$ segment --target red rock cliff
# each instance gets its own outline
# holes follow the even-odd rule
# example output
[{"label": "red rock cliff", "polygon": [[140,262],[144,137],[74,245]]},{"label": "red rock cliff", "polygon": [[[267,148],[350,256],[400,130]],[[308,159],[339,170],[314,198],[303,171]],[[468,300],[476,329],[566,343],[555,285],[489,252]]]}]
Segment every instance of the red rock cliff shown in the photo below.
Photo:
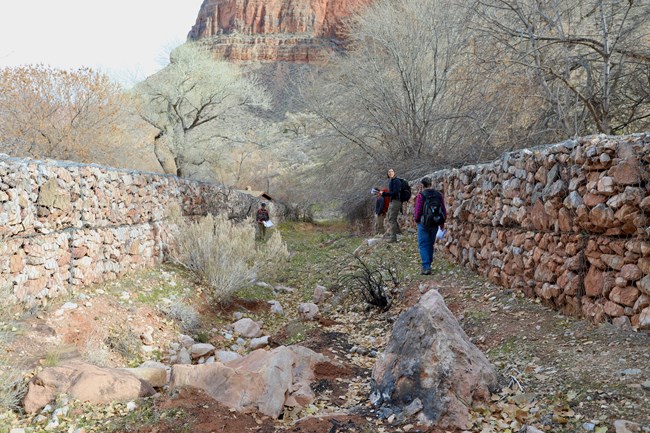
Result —
[{"label": "red rock cliff", "polygon": [[199,40],[210,45],[216,55],[231,60],[318,61],[329,50],[334,49],[340,41],[341,20],[360,7],[373,0],[204,0],[195,24],[188,35],[188,40]]}]

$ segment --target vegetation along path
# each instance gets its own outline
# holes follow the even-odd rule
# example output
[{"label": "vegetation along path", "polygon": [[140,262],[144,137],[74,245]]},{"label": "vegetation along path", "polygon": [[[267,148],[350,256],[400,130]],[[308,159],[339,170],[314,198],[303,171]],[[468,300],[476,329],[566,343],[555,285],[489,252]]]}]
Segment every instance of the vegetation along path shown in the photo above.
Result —
[{"label": "vegetation along path", "polygon": [[[284,224],[279,227],[293,257],[276,271],[275,279],[252,285],[240,292],[228,307],[206,304],[206,289],[191,274],[170,264],[89,289],[40,310],[18,315],[5,308],[0,319],[3,378],[1,392],[0,433],[55,431],[76,433],[105,432],[235,432],[438,432],[418,425],[414,420],[397,425],[377,418],[368,400],[370,376],[377,354],[383,350],[395,319],[428,289],[438,289],[472,341],[484,352],[500,373],[501,390],[492,396],[492,403],[473,412],[470,432],[616,432],[615,421],[628,420],[640,424],[640,431],[650,431],[650,335],[567,317],[517,292],[494,285],[437,255],[431,276],[420,276],[415,233],[407,233],[396,245],[381,241],[369,248],[364,236],[339,223]],[[71,357],[81,357],[96,364],[117,366],[136,365],[147,359],[161,359],[182,332],[222,349],[232,344],[223,338],[222,328],[233,321],[234,315],[249,317],[263,324],[264,333],[270,335],[270,346],[301,344],[341,362],[338,370],[316,371],[315,403],[295,414],[288,410],[277,421],[256,413],[243,414],[228,409],[196,389],[162,390],[155,396],[129,403],[116,403],[94,407],[62,397],[43,411],[29,417],[13,407],[20,396],[19,380],[46,366],[56,365]],[[381,263],[397,271],[399,282],[391,291],[394,300],[385,312],[367,304],[339,278],[359,263],[353,253],[365,263]],[[316,286],[321,284],[335,295],[322,305],[317,321],[299,321],[297,306],[311,300]],[[143,353],[135,330],[152,327],[157,352]],[[280,301],[285,315],[272,314],[268,300]]]}]

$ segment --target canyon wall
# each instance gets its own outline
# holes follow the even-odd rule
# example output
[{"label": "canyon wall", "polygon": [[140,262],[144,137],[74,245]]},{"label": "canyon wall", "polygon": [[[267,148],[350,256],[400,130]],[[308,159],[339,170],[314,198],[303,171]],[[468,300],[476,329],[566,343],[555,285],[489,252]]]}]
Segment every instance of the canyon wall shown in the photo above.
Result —
[{"label": "canyon wall", "polygon": [[338,48],[342,41],[342,21],[352,13],[372,0],[205,0],[200,8],[196,22],[188,34],[188,40],[200,41],[210,47],[217,57],[233,61],[267,61],[318,62],[327,57],[327,53]]},{"label": "canyon wall", "polygon": [[144,268],[162,260],[174,230],[167,217],[174,209],[188,217],[226,212],[231,218],[243,218],[256,210],[256,199],[223,186],[164,175],[129,171],[67,162],[19,159],[0,154],[0,294],[4,301],[16,301],[30,305],[45,304],[47,300],[66,293],[72,288],[113,279],[129,271]]},{"label": "canyon wall", "polygon": [[434,184],[444,192],[448,211],[447,234],[445,240],[436,245],[458,262],[473,269],[502,286],[522,291],[567,314],[589,317],[597,321],[610,320],[617,324],[650,330],[650,133],[615,137],[601,135],[571,140],[558,144],[508,153],[493,163],[431,173]]}]

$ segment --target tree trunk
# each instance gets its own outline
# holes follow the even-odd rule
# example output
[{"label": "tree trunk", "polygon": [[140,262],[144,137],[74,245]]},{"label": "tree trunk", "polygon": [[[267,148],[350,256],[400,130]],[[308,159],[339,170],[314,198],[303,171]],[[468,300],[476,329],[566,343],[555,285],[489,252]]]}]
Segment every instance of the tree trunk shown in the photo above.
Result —
[{"label": "tree trunk", "polygon": [[165,174],[179,175],[179,169],[176,164],[175,157],[170,148],[168,134],[161,133],[154,138],[154,153]]}]

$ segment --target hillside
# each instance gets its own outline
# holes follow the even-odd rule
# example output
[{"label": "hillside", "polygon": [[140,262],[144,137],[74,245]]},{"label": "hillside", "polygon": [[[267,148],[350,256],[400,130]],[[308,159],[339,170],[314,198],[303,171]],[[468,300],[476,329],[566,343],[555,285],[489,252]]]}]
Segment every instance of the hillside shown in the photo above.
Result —
[{"label": "hillside", "polygon": [[216,56],[230,61],[293,62],[319,62],[324,60],[330,52],[337,50],[343,41],[342,36],[342,24],[344,19],[356,10],[370,2],[370,0],[335,0],[331,1],[315,0],[306,1],[280,0],[259,0],[253,1],[229,0],[204,0],[198,13],[196,22],[188,34],[188,40],[198,40],[210,47]]},{"label": "hillside", "polygon": [[[339,362],[340,368],[318,370],[312,387],[317,399],[300,413],[287,410],[278,421],[255,412],[244,414],[226,408],[202,392],[191,389],[169,390],[163,386],[153,397],[126,402],[92,406],[60,397],[55,404],[29,417],[14,411],[0,414],[0,432],[198,432],[368,432],[437,432],[423,427],[411,419],[399,424],[379,419],[368,400],[370,372],[387,341],[396,318],[428,290],[438,290],[475,345],[484,352],[500,373],[501,390],[493,395],[491,405],[473,411],[471,432],[625,432],[614,426],[618,420],[630,420],[650,430],[650,336],[643,332],[636,333],[605,324],[598,325],[562,315],[518,293],[496,286],[437,256],[432,276],[420,276],[415,234],[407,233],[398,244],[365,245],[363,235],[340,224],[284,224],[279,227],[293,257],[271,280],[249,286],[229,307],[207,304],[206,288],[185,271],[169,264],[75,293],[73,297],[21,315],[2,309],[0,341],[5,379],[13,372],[29,377],[40,368],[57,366],[79,357],[102,365],[135,366],[146,360],[165,360],[183,332],[223,350],[231,346],[225,326],[239,317],[249,317],[261,323],[264,336],[269,334],[270,348],[300,344]],[[393,263],[402,276],[391,308],[385,312],[369,307],[342,287],[337,290],[338,275],[350,264],[355,251],[363,260],[380,259]],[[315,321],[299,320],[298,304],[311,301],[317,284],[334,291],[334,297],[320,305],[320,312]],[[279,301],[285,314],[272,312],[269,300]],[[2,403],[7,403],[7,380],[3,380]],[[153,341],[144,341],[140,335],[144,329]]]}]

